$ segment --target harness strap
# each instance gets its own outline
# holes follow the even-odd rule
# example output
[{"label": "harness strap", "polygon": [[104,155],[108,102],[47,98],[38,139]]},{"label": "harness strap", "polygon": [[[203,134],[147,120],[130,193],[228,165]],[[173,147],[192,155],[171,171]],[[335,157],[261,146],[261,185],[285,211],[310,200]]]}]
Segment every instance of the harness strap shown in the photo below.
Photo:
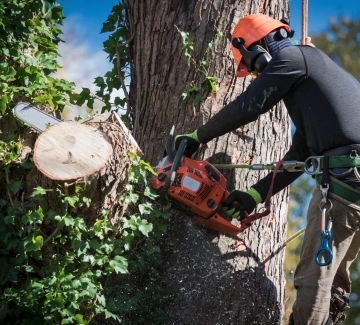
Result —
[{"label": "harness strap", "polygon": [[329,157],[329,163],[328,167],[329,169],[336,168],[343,168],[360,167],[360,156],[356,156],[354,157],[347,155],[344,155],[340,156],[321,156],[315,157],[319,159],[312,159],[312,160],[315,164],[319,164],[321,165],[316,167],[320,167],[320,170],[324,168],[325,161],[325,157]]},{"label": "harness strap", "polygon": [[[360,190],[358,190],[339,180],[334,177],[330,176],[329,179],[329,192],[338,196],[356,205],[360,206]],[[317,175],[316,177],[316,181],[320,184],[321,184],[321,175]]]}]

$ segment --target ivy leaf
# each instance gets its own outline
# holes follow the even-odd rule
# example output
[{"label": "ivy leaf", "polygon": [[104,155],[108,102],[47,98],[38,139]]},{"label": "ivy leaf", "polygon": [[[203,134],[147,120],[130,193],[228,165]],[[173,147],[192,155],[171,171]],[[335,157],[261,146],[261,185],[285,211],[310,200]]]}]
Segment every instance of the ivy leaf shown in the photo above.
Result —
[{"label": "ivy leaf", "polygon": [[43,1],[42,11],[43,17],[44,18],[50,20],[52,17],[52,12],[50,3],[47,1]]},{"label": "ivy leaf", "polygon": [[149,202],[147,202],[143,204],[139,204],[139,206],[138,206],[140,214],[150,214],[153,209],[151,203]]},{"label": "ivy leaf", "polygon": [[107,319],[108,318],[112,318],[119,321],[119,322],[121,321],[119,317],[116,315],[112,313],[106,309],[104,310],[105,314],[105,318]]},{"label": "ivy leaf", "polygon": [[4,94],[0,99],[0,115],[4,115],[5,114],[8,101],[8,98],[6,94]]},{"label": "ivy leaf", "polygon": [[40,250],[43,245],[43,237],[39,235],[39,236],[34,237],[26,246],[28,251],[35,251]]},{"label": "ivy leaf", "polygon": [[89,198],[83,197],[83,201],[87,207],[90,207],[91,203],[91,199]]},{"label": "ivy leaf", "polygon": [[83,319],[83,315],[81,314],[77,314],[76,313],[75,318],[77,322],[77,324],[87,325],[89,323]]},{"label": "ivy leaf", "polygon": [[127,259],[122,256],[116,255],[113,260],[110,261],[109,264],[114,270],[117,274],[119,273],[123,274],[127,274],[129,273],[127,267],[128,267],[128,263]]},{"label": "ivy leaf", "polygon": [[106,303],[105,296],[103,295],[98,295],[97,298],[98,302],[103,306],[105,307]]},{"label": "ivy leaf", "polygon": [[12,181],[7,184],[7,186],[11,192],[13,192],[15,195],[20,190],[22,186],[21,187],[21,182],[19,181]]},{"label": "ivy leaf", "polygon": [[197,94],[194,99],[194,104],[195,106],[199,104],[204,100],[202,95],[201,94]]},{"label": "ivy leaf", "polygon": [[39,186],[35,187],[31,195],[31,197],[35,197],[40,195],[44,195],[46,194],[46,190]]},{"label": "ivy leaf", "polygon": [[70,206],[75,208],[76,201],[77,202],[79,201],[79,197],[75,196],[71,196],[73,197],[65,197],[63,200],[63,202],[69,204]]},{"label": "ivy leaf", "polygon": [[115,23],[109,22],[105,22],[107,23],[103,23],[103,26],[101,30],[101,33],[105,33],[114,31],[116,28],[114,24]]},{"label": "ivy leaf", "polygon": [[147,222],[148,221],[143,219],[140,226],[139,227],[139,231],[140,231],[144,234],[142,235],[148,236],[148,234],[152,231],[153,227],[153,225],[152,224]]}]

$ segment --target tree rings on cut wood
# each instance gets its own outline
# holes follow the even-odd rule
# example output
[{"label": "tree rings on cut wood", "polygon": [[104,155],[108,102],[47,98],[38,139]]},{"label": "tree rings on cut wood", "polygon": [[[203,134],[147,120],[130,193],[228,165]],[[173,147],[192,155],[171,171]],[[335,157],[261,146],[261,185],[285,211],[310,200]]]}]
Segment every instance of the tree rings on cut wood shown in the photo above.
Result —
[{"label": "tree rings on cut wood", "polygon": [[91,126],[71,121],[56,124],[50,127],[39,136],[35,144],[33,160],[38,170],[49,178],[55,180],[72,180],[87,176],[92,174],[104,167],[109,158],[112,149],[108,141],[107,135],[98,129]]}]

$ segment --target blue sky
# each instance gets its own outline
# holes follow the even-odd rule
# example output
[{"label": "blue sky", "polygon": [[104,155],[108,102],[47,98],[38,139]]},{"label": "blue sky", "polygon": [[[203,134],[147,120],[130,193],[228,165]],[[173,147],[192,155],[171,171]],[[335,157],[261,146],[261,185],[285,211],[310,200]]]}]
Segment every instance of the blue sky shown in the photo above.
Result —
[{"label": "blue sky", "polygon": [[[330,18],[337,18],[340,16],[347,16],[353,18],[360,18],[360,0],[308,0],[308,33],[310,37],[313,33],[318,33],[326,29]],[[300,40],[301,38],[302,2],[301,0],[289,0],[290,8],[290,18],[292,27],[295,31],[296,38]]]},{"label": "blue sky", "polygon": [[[90,47],[98,48],[102,46],[102,42],[106,39],[106,36],[100,34],[102,24],[106,19],[112,7],[118,3],[116,0],[105,0],[101,1],[91,0],[57,0],[63,7],[65,16],[68,17],[65,21],[65,25],[69,22],[71,23],[76,22],[81,28],[80,32],[84,36]],[[342,15],[353,17],[353,18],[360,17],[360,0],[308,0],[309,17],[308,24],[309,35],[322,31],[327,27],[329,19],[332,17],[336,18]],[[301,33],[301,10],[302,0],[289,0],[292,27],[296,32],[297,37],[300,39]]]},{"label": "blue sky", "polygon": [[[92,83],[95,77],[104,75],[111,67],[107,59],[107,55],[102,51],[103,47],[103,42],[107,39],[107,35],[100,33],[103,24],[106,20],[113,6],[119,3],[117,0],[58,0],[58,2],[63,8],[66,18],[62,27],[63,35],[63,39],[67,42],[60,45],[59,50],[62,57],[59,61],[63,68],[59,73],[60,77],[74,82],[80,87],[87,87],[94,91]],[[353,18],[360,18],[360,0],[308,0],[308,27],[309,35],[323,31],[327,27],[330,18],[337,18],[340,16],[349,16]],[[289,0],[291,28],[295,30],[295,38],[300,41],[301,37],[301,10],[302,0]]]},{"label": "blue sky", "polygon": [[102,48],[102,42],[106,40],[106,35],[100,33],[103,24],[106,20],[113,6],[118,4],[118,1],[114,0],[105,0],[101,1],[93,0],[58,0],[58,2],[63,8],[64,15],[67,17],[64,21],[64,26],[66,26],[68,22],[71,24],[76,24],[76,28],[79,28],[78,32],[84,37],[84,41],[86,41],[91,48],[95,49]]}]

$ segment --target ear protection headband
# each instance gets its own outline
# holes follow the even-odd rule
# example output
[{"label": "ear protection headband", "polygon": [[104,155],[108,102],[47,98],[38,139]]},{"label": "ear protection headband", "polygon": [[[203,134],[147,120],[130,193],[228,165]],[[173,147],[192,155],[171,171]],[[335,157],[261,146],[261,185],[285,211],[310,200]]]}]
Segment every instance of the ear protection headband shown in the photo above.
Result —
[{"label": "ear protection headband", "polygon": [[[247,50],[244,46],[245,42],[243,38],[234,38],[232,41],[232,45],[239,50],[241,54],[245,64],[249,72],[254,71],[261,73],[265,68],[268,63],[272,58],[270,54],[262,47],[257,45],[250,46]],[[266,42],[270,43],[274,41],[278,41],[293,36],[293,31],[289,32],[285,28],[281,28],[277,30],[268,34],[265,38]]]}]

